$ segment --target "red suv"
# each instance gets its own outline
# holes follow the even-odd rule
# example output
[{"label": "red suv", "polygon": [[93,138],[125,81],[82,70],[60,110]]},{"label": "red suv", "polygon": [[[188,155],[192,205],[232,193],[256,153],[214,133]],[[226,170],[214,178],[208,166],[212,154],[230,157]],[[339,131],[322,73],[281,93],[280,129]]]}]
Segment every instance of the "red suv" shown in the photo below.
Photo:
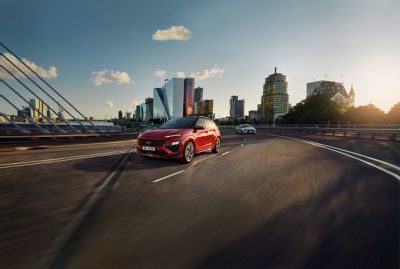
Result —
[{"label": "red suv", "polygon": [[185,163],[190,163],[196,153],[211,150],[215,153],[219,152],[221,144],[221,137],[219,129],[213,121],[206,117],[198,116],[191,117],[184,117],[170,120],[156,129],[148,130],[138,136],[137,152],[141,155],[152,157],[178,157]]}]

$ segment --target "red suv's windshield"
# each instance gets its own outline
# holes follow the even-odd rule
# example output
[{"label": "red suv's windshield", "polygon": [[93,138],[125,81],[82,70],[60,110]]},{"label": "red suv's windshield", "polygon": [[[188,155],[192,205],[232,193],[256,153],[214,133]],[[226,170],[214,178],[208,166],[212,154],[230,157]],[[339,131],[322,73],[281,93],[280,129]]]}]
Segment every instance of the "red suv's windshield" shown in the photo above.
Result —
[{"label": "red suv's windshield", "polygon": [[189,129],[193,128],[195,123],[197,119],[197,117],[192,117],[194,118],[189,117],[183,118],[173,119],[160,126],[161,129]]}]

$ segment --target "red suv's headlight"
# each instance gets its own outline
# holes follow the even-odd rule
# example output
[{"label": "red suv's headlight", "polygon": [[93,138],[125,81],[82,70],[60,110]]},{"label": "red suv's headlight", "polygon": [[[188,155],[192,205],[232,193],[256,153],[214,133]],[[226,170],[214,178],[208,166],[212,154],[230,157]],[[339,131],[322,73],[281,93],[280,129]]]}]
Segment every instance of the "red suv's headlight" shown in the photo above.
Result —
[{"label": "red suv's headlight", "polygon": [[179,137],[183,134],[174,134],[172,135],[166,135],[165,138],[171,138],[175,137]]}]

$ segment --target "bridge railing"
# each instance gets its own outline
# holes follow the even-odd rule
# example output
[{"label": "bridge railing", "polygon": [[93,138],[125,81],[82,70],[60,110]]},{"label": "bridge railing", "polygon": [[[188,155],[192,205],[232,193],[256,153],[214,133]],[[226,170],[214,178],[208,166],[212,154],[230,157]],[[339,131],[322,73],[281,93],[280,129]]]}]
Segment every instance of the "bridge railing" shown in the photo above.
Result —
[{"label": "bridge railing", "polygon": [[[0,137],[6,135],[19,135],[25,133],[20,131],[21,128],[29,132],[26,132],[33,135],[36,134],[50,134],[55,135],[59,134],[52,124],[44,123],[34,123],[36,124],[28,123],[19,123],[17,125],[10,123],[0,123]],[[101,132],[99,133],[121,133],[122,129],[121,126],[110,125],[112,126],[96,126]],[[75,133],[69,133],[69,126],[62,123],[57,123],[57,127],[62,130],[65,130],[64,134],[73,136]],[[79,132],[83,135],[85,130],[81,126],[72,124],[77,129],[81,131]],[[40,128],[36,127],[40,125]],[[45,130],[46,132],[41,131]]]},{"label": "bridge railing", "polygon": [[[253,125],[256,129],[264,132],[275,133],[294,133],[313,134],[328,135],[345,137],[366,138],[370,139],[383,140],[400,141],[400,125],[360,125],[333,127],[334,126],[329,127],[326,125],[301,125],[303,126],[295,125],[278,126],[276,125]],[[228,128],[235,128],[236,126],[224,125],[226,126],[220,126],[221,129]]]}]

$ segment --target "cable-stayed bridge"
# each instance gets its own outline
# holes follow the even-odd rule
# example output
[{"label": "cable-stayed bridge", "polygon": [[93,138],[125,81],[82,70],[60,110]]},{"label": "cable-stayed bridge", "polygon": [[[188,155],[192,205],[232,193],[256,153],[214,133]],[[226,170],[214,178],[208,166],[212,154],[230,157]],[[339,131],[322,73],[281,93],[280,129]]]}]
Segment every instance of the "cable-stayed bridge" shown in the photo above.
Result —
[{"label": "cable-stayed bridge", "polygon": [[[80,134],[107,133],[120,131],[119,127],[101,122],[91,121],[73,104],[58,90],[54,87],[43,77],[6,45],[0,42],[0,58],[4,59],[0,63],[0,72],[4,75],[0,77],[0,87],[1,91],[0,98],[0,115],[6,123],[0,124],[0,134]],[[11,117],[5,113],[5,109],[11,108],[17,112],[19,117]],[[21,103],[26,109],[19,108]],[[59,107],[56,112],[55,106]],[[47,107],[47,111],[43,110]]]}]

